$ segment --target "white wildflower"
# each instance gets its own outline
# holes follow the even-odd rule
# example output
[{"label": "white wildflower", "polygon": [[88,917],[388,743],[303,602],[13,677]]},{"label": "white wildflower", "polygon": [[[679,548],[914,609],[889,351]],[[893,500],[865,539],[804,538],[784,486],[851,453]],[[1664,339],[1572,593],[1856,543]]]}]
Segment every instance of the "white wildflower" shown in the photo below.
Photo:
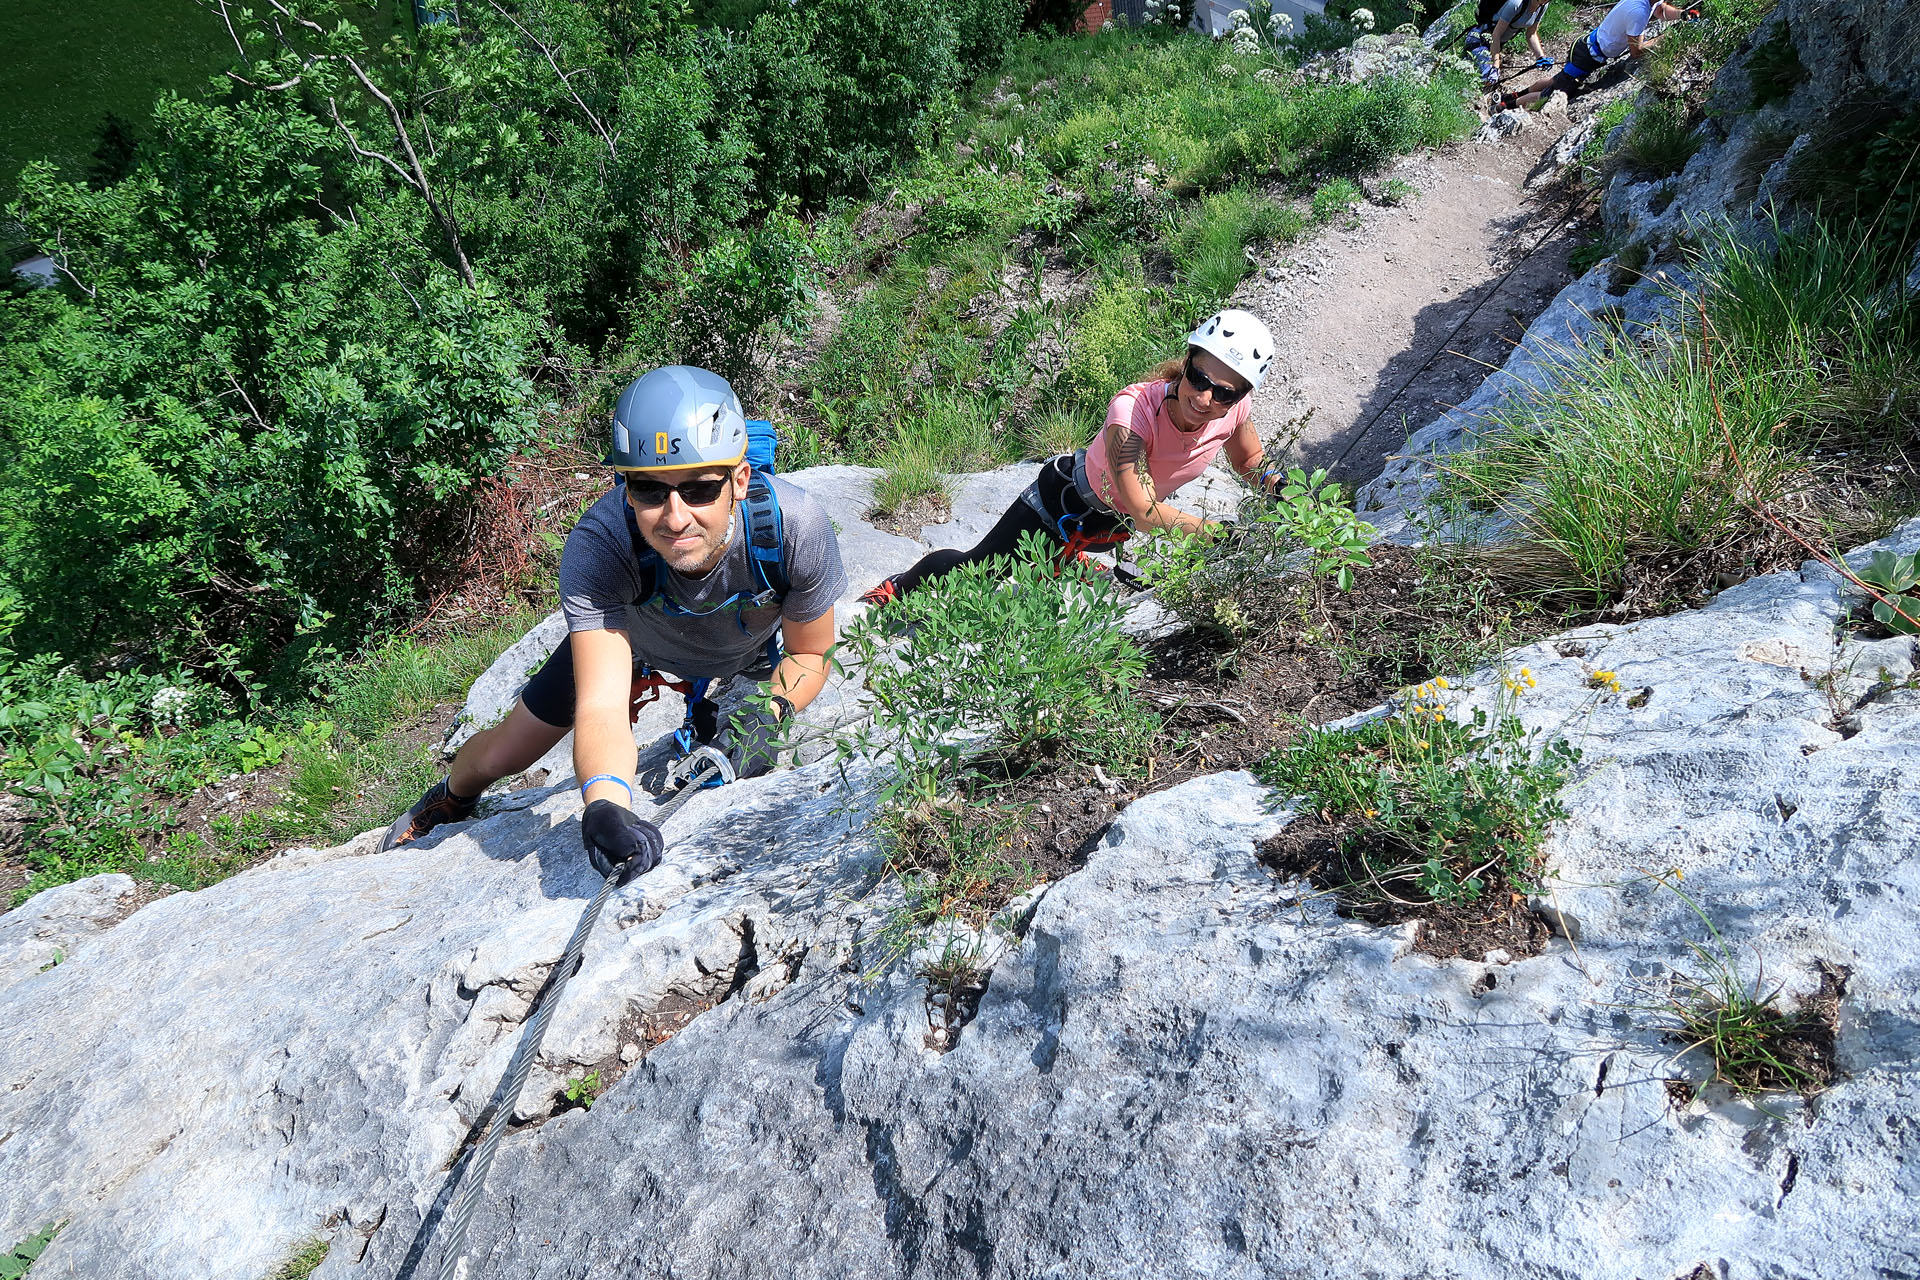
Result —
[{"label": "white wildflower", "polygon": [[1350,14],[1350,22],[1363,31],[1372,31],[1376,24],[1375,17],[1371,10],[1364,8],[1357,8]]},{"label": "white wildflower", "polygon": [[1242,55],[1253,55],[1258,53],[1260,48],[1258,35],[1249,28],[1242,28],[1235,31],[1232,36],[1232,44],[1235,52]]},{"label": "white wildflower", "polygon": [[1230,26],[1237,32],[1244,29],[1250,29],[1251,19],[1246,10],[1237,9],[1232,11],[1230,18]]},{"label": "white wildflower", "polygon": [[1285,37],[1291,34],[1294,24],[1290,14],[1276,11],[1270,16],[1268,24],[1269,30],[1276,39]]},{"label": "white wildflower", "polygon": [[1394,29],[1393,34],[1398,35],[1418,35],[1419,31],[1415,24],[1408,22],[1401,24]]},{"label": "white wildflower", "polygon": [[1221,63],[1218,68],[1218,74],[1224,78],[1232,78],[1238,74],[1238,70],[1232,63]]},{"label": "white wildflower", "polygon": [[1111,19],[1106,19],[1101,25],[1100,30],[1103,32],[1112,32],[1115,28],[1115,22]]},{"label": "white wildflower", "polygon": [[1282,82],[1282,75],[1276,68],[1268,67],[1255,71],[1255,78],[1262,83],[1274,87],[1279,86]]},{"label": "white wildflower", "polygon": [[155,722],[162,724],[175,724],[182,718],[193,698],[192,692],[185,687],[163,686],[154,692],[149,703],[149,710]]}]

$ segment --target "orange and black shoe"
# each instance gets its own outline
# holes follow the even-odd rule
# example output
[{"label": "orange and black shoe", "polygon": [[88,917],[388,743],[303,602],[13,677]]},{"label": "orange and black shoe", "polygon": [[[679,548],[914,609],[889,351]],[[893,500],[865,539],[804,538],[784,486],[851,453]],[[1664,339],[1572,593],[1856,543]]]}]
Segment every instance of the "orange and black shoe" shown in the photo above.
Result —
[{"label": "orange and black shoe", "polygon": [[890,577],[883,580],[858,598],[859,603],[877,607],[892,603],[899,599],[901,595],[896,578]]},{"label": "orange and black shoe", "polygon": [[386,851],[419,839],[442,824],[465,821],[473,817],[479,797],[459,797],[450,790],[447,780],[443,779],[435,784],[407,811],[394,821],[380,845],[381,851]]}]

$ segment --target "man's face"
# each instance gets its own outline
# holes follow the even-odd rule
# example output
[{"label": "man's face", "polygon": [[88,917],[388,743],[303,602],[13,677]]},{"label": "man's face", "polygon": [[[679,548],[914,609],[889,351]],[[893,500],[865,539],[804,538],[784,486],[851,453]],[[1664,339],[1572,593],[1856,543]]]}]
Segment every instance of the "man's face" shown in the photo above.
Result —
[{"label": "man's face", "polygon": [[[732,515],[739,500],[744,497],[751,471],[745,460],[734,468],[708,466],[629,475],[628,498],[640,533],[673,570],[694,576],[712,569],[725,549]],[[701,480],[726,481],[718,498],[707,505],[691,505],[681,493],[669,493],[664,502],[652,506],[636,499],[653,483],[675,486]]]}]

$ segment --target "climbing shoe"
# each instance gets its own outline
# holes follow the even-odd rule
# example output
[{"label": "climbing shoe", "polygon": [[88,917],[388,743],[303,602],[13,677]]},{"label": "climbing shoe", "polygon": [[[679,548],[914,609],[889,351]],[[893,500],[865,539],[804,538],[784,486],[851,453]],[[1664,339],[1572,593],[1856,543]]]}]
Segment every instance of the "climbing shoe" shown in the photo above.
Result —
[{"label": "climbing shoe", "polygon": [[1533,69],[1538,70],[1545,70],[1553,68],[1556,64],[1553,58],[1547,57],[1542,57],[1533,64]]},{"label": "climbing shoe", "polygon": [[892,603],[899,599],[901,593],[894,578],[890,577],[883,580],[858,598],[859,603],[876,607]]},{"label": "climbing shoe", "polygon": [[1506,92],[1499,95],[1495,102],[1499,111],[1514,110],[1518,104],[1518,94],[1513,92]]},{"label": "climbing shoe", "polygon": [[444,779],[435,784],[407,811],[394,821],[380,845],[382,852],[417,840],[441,824],[464,821],[473,817],[479,797],[468,798],[455,796]]}]

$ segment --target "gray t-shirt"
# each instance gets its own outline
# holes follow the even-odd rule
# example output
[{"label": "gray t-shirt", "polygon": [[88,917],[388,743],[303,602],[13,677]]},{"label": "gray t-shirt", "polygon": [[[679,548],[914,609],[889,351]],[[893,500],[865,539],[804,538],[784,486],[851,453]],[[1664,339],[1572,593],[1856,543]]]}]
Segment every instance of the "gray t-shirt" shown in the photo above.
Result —
[{"label": "gray t-shirt", "polygon": [[570,632],[605,629],[626,632],[637,661],[684,678],[727,677],[752,668],[763,656],[768,640],[782,620],[809,622],[828,612],[847,586],[834,528],[823,508],[801,489],[776,477],[772,482],[780,506],[791,589],[784,601],[753,608],[748,603],[762,588],[750,562],[743,505],[737,512],[728,548],[718,565],[702,578],[687,578],[660,562],[655,566],[663,593],[693,616],[668,612],[658,597],[642,608],[638,603],[640,571],[623,511],[625,488],[617,486],[589,509],[566,540],[559,572],[561,607]]}]

